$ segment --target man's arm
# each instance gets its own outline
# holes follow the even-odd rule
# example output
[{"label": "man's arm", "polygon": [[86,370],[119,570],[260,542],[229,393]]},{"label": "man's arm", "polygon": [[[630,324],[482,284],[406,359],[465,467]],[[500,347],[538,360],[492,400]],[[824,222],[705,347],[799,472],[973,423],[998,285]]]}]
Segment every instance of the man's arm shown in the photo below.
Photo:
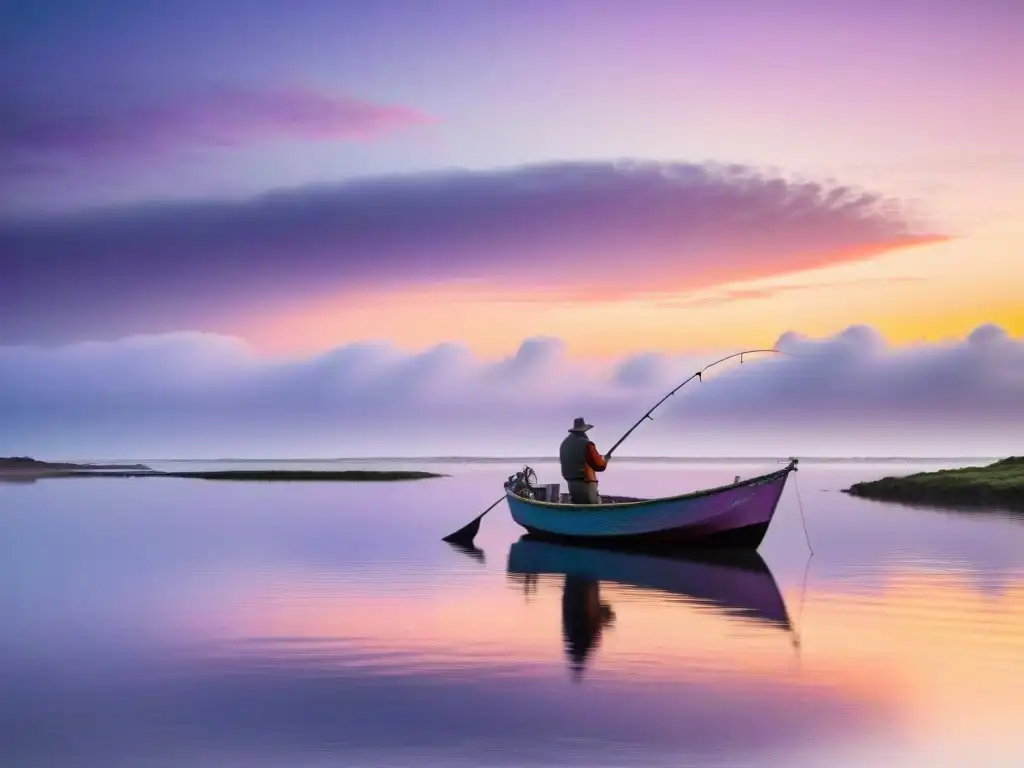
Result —
[{"label": "man's arm", "polygon": [[593,442],[589,442],[587,446],[586,460],[589,466],[598,472],[604,471],[607,466],[607,461],[597,450],[596,446]]}]

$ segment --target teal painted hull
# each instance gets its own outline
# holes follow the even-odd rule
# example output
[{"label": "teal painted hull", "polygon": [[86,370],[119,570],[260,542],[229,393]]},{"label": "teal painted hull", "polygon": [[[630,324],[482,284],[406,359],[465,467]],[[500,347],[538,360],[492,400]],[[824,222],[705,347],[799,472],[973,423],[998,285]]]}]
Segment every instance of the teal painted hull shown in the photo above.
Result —
[{"label": "teal painted hull", "polygon": [[790,472],[795,471],[797,462],[793,460],[789,465],[780,470],[726,486],[671,497],[594,505],[578,505],[547,502],[519,496],[506,486],[506,501],[514,521],[536,537],[572,542],[617,546],[715,546],[756,549],[763,539],[773,518]]}]

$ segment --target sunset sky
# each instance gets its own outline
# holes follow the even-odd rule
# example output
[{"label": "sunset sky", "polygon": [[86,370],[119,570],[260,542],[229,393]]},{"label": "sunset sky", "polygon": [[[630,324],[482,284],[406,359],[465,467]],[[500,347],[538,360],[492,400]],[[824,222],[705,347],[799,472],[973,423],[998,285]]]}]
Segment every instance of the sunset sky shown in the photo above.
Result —
[{"label": "sunset sky", "polygon": [[[42,400],[18,400],[29,359],[67,371],[82,364],[80,342],[101,342],[135,371],[153,362],[138,348],[197,343],[159,377],[199,376],[227,344],[252,365],[285,370],[387,344],[397,356],[469,355],[476,367],[515,361],[524,341],[555,344],[564,359],[613,366],[643,355],[698,357],[773,344],[788,332],[829,342],[855,325],[896,356],[908,343],[925,356],[959,348],[976,329],[1012,347],[1011,359],[976,391],[1006,393],[1024,380],[1024,300],[1024,5],[1016,0],[876,0],[824,3],[808,0],[515,0],[387,0],[383,2],[153,2],[39,0],[0,4],[0,365],[18,373],[0,381],[0,399],[17,403],[23,424],[37,424]],[[976,415],[957,386],[934,400],[958,396],[964,423]],[[150,370],[135,395],[158,398]],[[994,425],[1007,417],[979,404]]]}]

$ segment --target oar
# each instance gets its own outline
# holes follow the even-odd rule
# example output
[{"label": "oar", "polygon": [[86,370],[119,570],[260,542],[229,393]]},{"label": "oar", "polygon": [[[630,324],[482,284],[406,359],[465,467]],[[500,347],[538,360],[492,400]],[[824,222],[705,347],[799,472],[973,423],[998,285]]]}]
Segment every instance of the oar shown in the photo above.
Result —
[{"label": "oar", "polygon": [[471,546],[474,538],[479,530],[481,520],[487,513],[501,502],[506,496],[503,494],[483,512],[469,523],[455,532],[443,538],[443,541],[455,544],[467,546]]},{"label": "oar", "polygon": [[[701,379],[703,372],[716,365],[739,356],[742,364],[744,355],[762,352],[770,352],[778,354],[788,354],[772,348],[770,349],[755,349],[734,353],[713,362],[708,365],[688,378],[668,393],[651,408],[604,454],[606,459],[610,458],[615,449],[645,420],[651,418],[651,414],[665,401],[693,379]],[[505,498],[504,494],[482,513],[465,526],[443,539],[443,541],[468,545],[472,544],[473,540],[479,529],[482,518]]]}]

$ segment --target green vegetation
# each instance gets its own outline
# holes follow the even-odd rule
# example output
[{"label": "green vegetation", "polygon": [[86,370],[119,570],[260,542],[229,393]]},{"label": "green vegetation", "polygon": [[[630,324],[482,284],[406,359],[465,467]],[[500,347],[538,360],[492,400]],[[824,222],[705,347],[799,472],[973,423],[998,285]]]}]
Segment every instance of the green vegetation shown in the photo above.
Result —
[{"label": "green vegetation", "polygon": [[984,507],[1024,509],[1024,456],[1007,458],[988,465],[918,473],[901,477],[886,477],[879,480],[857,483],[844,491],[850,495],[879,500],[932,505],[946,507]]},{"label": "green vegetation", "polygon": [[233,471],[181,472],[158,473],[158,476],[213,480],[256,481],[333,481],[366,482],[411,480],[443,477],[441,474],[419,471],[379,471],[359,470],[337,471],[294,470],[243,470]]},{"label": "green vegetation", "polygon": [[241,470],[162,472],[153,470],[143,465],[95,465],[40,462],[26,457],[0,458],[0,475],[10,478],[91,477],[155,477],[215,480],[252,481],[325,481],[370,482],[412,480],[441,477],[445,475],[421,471],[386,470],[382,471],[358,470],[334,471],[300,470]]},{"label": "green vegetation", "polygon": [[41,461],[28,457],[0,457],[0,472],[7,471],[36,472],[72,471],[115,470],[128,470],[151,471],[149,467],[141,464],[121,465],[117,464],[103,465],[64,463],[56,463]]}]

